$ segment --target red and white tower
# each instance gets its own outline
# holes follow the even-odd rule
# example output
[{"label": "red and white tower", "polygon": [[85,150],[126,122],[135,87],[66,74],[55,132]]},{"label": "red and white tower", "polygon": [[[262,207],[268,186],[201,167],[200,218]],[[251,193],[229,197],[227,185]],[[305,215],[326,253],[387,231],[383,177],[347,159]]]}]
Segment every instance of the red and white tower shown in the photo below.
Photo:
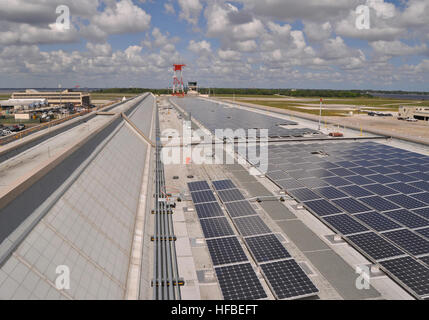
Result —
[{"label": "red and white tower", "polygon": [[173,87],[173,96],[175,96],[184,97],[185,93],[184,89],[183,74],[183,68],[187,65],[183,64],[173,64],[174,68]]}]

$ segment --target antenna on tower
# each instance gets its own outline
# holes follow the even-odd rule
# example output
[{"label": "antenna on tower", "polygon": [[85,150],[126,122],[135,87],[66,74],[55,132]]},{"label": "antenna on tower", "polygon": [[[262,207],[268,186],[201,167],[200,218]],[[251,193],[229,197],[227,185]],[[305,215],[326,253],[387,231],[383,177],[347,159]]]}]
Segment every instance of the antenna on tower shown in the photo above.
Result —
[{"label": "antenna on tower", "polygon": [[183,68],[187,65],[183,64],[175,64],[173,65],[174,69],[173,86],[173,91],[172,96],[184,97],[185,93],[184,89],[183,74]]}]

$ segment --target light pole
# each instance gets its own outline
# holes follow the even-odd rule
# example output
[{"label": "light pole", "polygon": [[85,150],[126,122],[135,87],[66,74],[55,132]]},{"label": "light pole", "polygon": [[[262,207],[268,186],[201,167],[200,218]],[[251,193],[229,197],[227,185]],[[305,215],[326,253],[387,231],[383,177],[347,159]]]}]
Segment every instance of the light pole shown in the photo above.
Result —
[{"label": "light pole", "polygon": [[320,107],[319,122],[318,131],[322,130],[321,129],[322,112],[322,104],[323,100],[321,97],[320,102]]}]

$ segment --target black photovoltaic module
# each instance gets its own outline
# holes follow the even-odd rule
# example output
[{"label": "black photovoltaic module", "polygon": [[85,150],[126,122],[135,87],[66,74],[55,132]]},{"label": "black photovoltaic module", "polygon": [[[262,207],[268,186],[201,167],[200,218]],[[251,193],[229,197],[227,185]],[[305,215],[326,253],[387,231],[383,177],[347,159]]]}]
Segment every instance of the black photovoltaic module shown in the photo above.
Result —
[{"label": "black photovoltaic module", "polygon": [[205,238],[216,238],[234,235],[234,231],[232,229],[226,217],[222,217],[220,218],[216,218],[200,220],[201,225],[205,236]]},{"label": "black photovoltaic module", "polygon": [[223,180],[213,181],[213,185],[216,190],[218,191],[223,190],[232,189],[236,188],[236,187],[232,181],[228,179],[227,180]]},{"label": "black photovoltaic module", "polygon": [[259,236],[247,238],[246,237],[245,241],[250,251],[257,262],[260,263],[284,259],[291,258],[290,254],[274,234],[267,235]]},{"label": "black photovoltaic module", "polygon": [[268,298],[254,270],[250,263],[242,264],[215,268],[216,273],[223,296],[225,300],[256,300],[266,298]]},{"label": "black photovoltaic module", "polygon": [[372,258],[376,261],[388,258],[391,258],[399,256],[406,254],[405,253],[384,239],[380,236],[373,232],[366,233],[348,236],[347,239],[350,241],[362,251]]},{"label": "black photovoltaic module", "polygon": [[414,292],[416,296],[421,297],[425,297],[429,295],[429,268],[423,264],[410,257],[405,257],[386,261],[380,263],[382,267],[390,273],[407,287]]},{"label": "black photovoltaic module", "polygon": [[225,238],[211,239],[206,241],[214,266],[217,266],[249,261],[241,245],[236,237],[229,237]]},{"label": "black photovoltaic module", "polygon": [[366,212],[368,213],[363,213],[354,215],[355,218],[363,222],[370,227],[379,232],[393,230],[402,228],[402,226],[392,220],[377,212]]},{"label": "black photovoltaic module", "polygon": [[339,214],[341,215],[336,215],[323,218],[323,220],[324,220],[341,234],[346,235],[358,233],[368,231],[368,228],[366,227],[350,216],[346,214]]},{"label": "black photovoltaic module", "polygon": [[312,212],[321,217],[336,214],[344,212],[338,208],[325,199],[320,199],[322,200],[317,200],[305,202],[304,205],[312,211]]},{"label": "black photovoltaic module", "polygon": [[199,181],[195,182],[192,182],[188,183],[188,187],[191,192],[199,191],[210,190],[210,186],[208,185],[207,181]]},{"label": "black photovoltaic module", "polygon": [[257,213],[255,210],[248,201],[244,200],[245,201],[239,201],[227,203],[226,202],[225,206],[228,212],[232,218],[244,217],[245,216],[257,215]]},{"label": "black photovoltaic module", "polygon": [[332,200],[333,203],[341,208],[346,212],[352,214],[372,211],[372,209],[370,208],[358,201],[353,198],[344,198],[342,199]]},{"label": "black photovoltaic module", "polygon": [[234,219],[234,222],[241,235],[244,237],[248,237],[249,236],[267,234],[272,232],[269,228],[263,221],[259,216],[248,216],[250,217],[245,217]]},{"label": "black photovoltaic module", "polygon": [[262,271],[270,286],[278,299],[289,299],[317,295],[318,291],[316,287],[298,264],[295,260],[291,259],[261,265]]},{"label": "black photovoltaic module", "polygon": [[193,192],[192,191],[191,196],[194,203],[195,204],[212,202],[216,202],[217,201],[212,191],[210,190],[205,191]]},{"label": "black photovoltaic module", "polygon": [[398,230],[384,233],[382,234],[398,246],[411,254],[416,256],[420,255],[429,254],[429,241],[407,229],[401,229],[403,230]]},{"label": "black photovoltaic module", "polygon": [[231,190],[218,191],[218,194],[221,199],[224,203],[236,201],[245,200],[245,198],[241,192],[237,189],[229,189]]},{"label": "black photovoltaic module", "polygon": [[208,203],[196,204],[195,207],[198,217],[201,219],[209,218],[218,217],[224,216],[224,212],[222,210],[220,206],[217,202],[212,202]]}]

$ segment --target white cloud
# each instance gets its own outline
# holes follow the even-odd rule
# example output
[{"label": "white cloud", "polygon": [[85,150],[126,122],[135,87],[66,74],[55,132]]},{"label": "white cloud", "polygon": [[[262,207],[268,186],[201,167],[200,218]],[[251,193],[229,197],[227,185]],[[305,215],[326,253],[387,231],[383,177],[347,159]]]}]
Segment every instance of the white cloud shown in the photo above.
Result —
[{"label": "white cloud", "polygon": [[101,14],[95,15],[91,21],[95,27],[107,34],[118,34],[142,32],[149,29],[151,20],[151,16],[139,7],[133,4],[131,0],[121,0],[112,7],[107,7]]},{"label": "white cloud", "polygon": [[178,3],[181,9],[179,16],[181,18],[185,20],[194,25],[198,24],[199,17],[203,8],[203,7],[199,0],[178,0]]},{"label": "white cloud", "polygon": [[212,52],[211,45],[208,41],[205,40],[198,42],[191,40],[189,43],[188,49],[194,53],[200,55],[205,54],[209,54]]}]

